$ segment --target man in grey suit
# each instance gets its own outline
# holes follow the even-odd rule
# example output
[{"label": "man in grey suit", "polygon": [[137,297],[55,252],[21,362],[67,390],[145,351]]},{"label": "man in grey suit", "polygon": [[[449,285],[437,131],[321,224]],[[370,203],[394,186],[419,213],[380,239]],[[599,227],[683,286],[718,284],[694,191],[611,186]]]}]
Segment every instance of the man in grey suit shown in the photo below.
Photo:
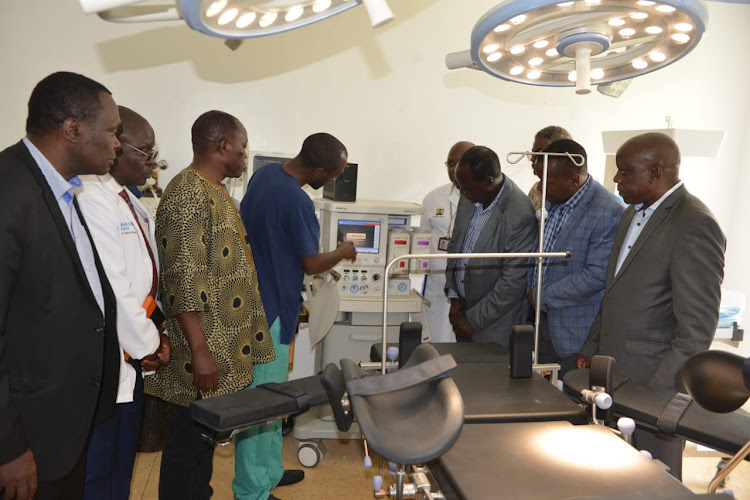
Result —
[{"label": "man in grey suit", "polygon": [[[501,170],[499,159],[492,150],[483,146],[475,146],[464,153],[456,170],[456,178],[462,195],[458,205],[452,237],[448,247],[448,253],[521,252],[532,252],[536,243],[536,224],[533,207],[528,197]],[[458,341],[495,342],[507,347],[512,326],[520,323],[528,273],[530,266],[528,259],[496,259],[449,259],[446,271],[446,292],[451,300],[449,318]]]},{"label": "man in grey suit", "polygon": [[[679,390],[676,377],[688,357],[709,347],[717,326],[724,266],[725,238],[711,211],[699,200],[688,192],[679,178],[680,154],[678,146],[670,137],[659,133],[646,133],[628,140],[616,153],[617,173],[614,179],[625,202],[630,204],[620,221],[610,259],[601,309],[592,326],[577,361],[578,368],[590,366],[590,356],[597,354],[613,356],[616,360],[616,372],[636,382],[667,390]],[[680,478],[682,441],[652,434],[636,438],[640,448],[646,448],[672,468],[672,474]],[[647,439],[656,443],[647,444]]]}]

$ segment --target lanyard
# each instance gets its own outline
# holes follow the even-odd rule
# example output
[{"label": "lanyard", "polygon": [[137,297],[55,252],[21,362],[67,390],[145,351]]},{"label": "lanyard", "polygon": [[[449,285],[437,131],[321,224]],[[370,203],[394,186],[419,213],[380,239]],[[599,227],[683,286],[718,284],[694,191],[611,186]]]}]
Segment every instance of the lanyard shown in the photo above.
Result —
[{"label": "lanyard", "polygon": [[451,237],[455,220],[455,215],[452,201],[451,196],[456,188],[455,189],[455,185],[451,185],[451,190],[448,197],[449,211],[449,218],[450,216],[448,230],[446,237]]}]

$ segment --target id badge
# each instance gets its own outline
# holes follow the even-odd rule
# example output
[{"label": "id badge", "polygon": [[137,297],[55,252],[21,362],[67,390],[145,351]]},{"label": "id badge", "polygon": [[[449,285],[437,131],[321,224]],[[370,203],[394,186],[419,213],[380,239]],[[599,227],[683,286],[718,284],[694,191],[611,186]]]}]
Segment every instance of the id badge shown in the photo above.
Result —
[{"label": "id badge", "polygon": [[448,246],[451,239],[450,237],[441,237],[440,239],[439,237],[437,248],[441,251],[448,251]]}]

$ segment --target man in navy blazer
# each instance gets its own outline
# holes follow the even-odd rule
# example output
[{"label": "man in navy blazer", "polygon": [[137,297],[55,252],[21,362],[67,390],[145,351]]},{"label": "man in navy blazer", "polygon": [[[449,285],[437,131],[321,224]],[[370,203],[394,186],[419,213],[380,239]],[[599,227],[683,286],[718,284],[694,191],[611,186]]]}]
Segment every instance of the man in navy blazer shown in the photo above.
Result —
[{"label": "man in navy blazer", "polygon": [[120,124],[118,110],[107,88],[81,75],[63,72],[49,75],[36,86],[29,101],[25,138],[0,153],[0,354],[0,499],[69,499],[82,497],[85,472],[86,443],[93,424],[105,421],[113,414],[119,377],[119,349],[115,327],[116,307],[111,289],[75,197],[80,174],[105,174],[114,160],[119,143],[116,135]]},{"label": "man in navy blazer", "polygon": [[[614,241],[617,225],[625,207],[619,199],[588,174],[586,150],[572,139],[560,139],[548,145],[543,152],[579,155],[575,157],[548,156],[546,191],[546,203],[547,215],[545,219],[544,252],[570,252],[570,259],[547,259],[543,261],[539,334],[539,361],[543,363],[557,362],[561,367],[560,375],[575,368],[575,359],[588,335],[588,331],[598,312],[603,294],[608,261]],[[537,268],[529,274],[527,301],[533,310],[537,299]],[[534,165],[534,172],[541,180],[543,176],[543,156],[537,156]],[[541,181],[537,184],[541,191]]]},{"label": "man in navy blazer", "polygon": [[[474,146],[463,154],[455,171],[461,194],[451,240],[448,246],[448,253],[513,253],[533,251],[536,241],[536,225],[533,208],[528,196],[502,172],[497,154],[485,146]],[[446,271],[446,292],[451,300],[449,318],[458,342],[495,342],[507,348],[512,327],[521,323],[528,271],[531,267],[526,258],[493,259],[449,259]]]}]

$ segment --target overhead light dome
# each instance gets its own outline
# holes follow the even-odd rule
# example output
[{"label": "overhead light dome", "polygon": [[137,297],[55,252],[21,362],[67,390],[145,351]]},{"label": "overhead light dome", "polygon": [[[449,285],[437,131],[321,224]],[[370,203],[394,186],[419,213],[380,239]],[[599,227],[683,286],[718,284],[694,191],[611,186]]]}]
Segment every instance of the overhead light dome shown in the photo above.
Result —
[{"label": "overhead light dome", "polygon": [[193,29],[212,36],[228,39],[240,39],[270,35],[294,29],[322,20],[361,4],[365,5],[374,28],[391,20],[394,16],[385,0],[174,0],[176,5],[138,5],[141,0],[79,0],[85,12],[90,13],[96,12],[106,20],[118,22],[134,22],[176,20],[182,18]]},{"label": "overhead light dome", "polygon": [[[664,0],[656,2],[640,0],[582,0],[563,2],[552,0],[507,0],[485,14],[476,24],[471,35],[471,50],[460,53],[449,54],[445,60],[449,68],[475,66],[498,78],[526,84],[552,86],[575,86],[578,94],[589,94],[592,72],[598,85],[631,78],[665,67],[690,52],[700,40],[706,28],[708,17],[706,5],[702,0]],[[488,45],[500,47],[489,53],[496,54],[491,60],[483,50]],[[574,71],[576,81],[569,80]],[[539,64],[529,65],[532,60]]]}]

